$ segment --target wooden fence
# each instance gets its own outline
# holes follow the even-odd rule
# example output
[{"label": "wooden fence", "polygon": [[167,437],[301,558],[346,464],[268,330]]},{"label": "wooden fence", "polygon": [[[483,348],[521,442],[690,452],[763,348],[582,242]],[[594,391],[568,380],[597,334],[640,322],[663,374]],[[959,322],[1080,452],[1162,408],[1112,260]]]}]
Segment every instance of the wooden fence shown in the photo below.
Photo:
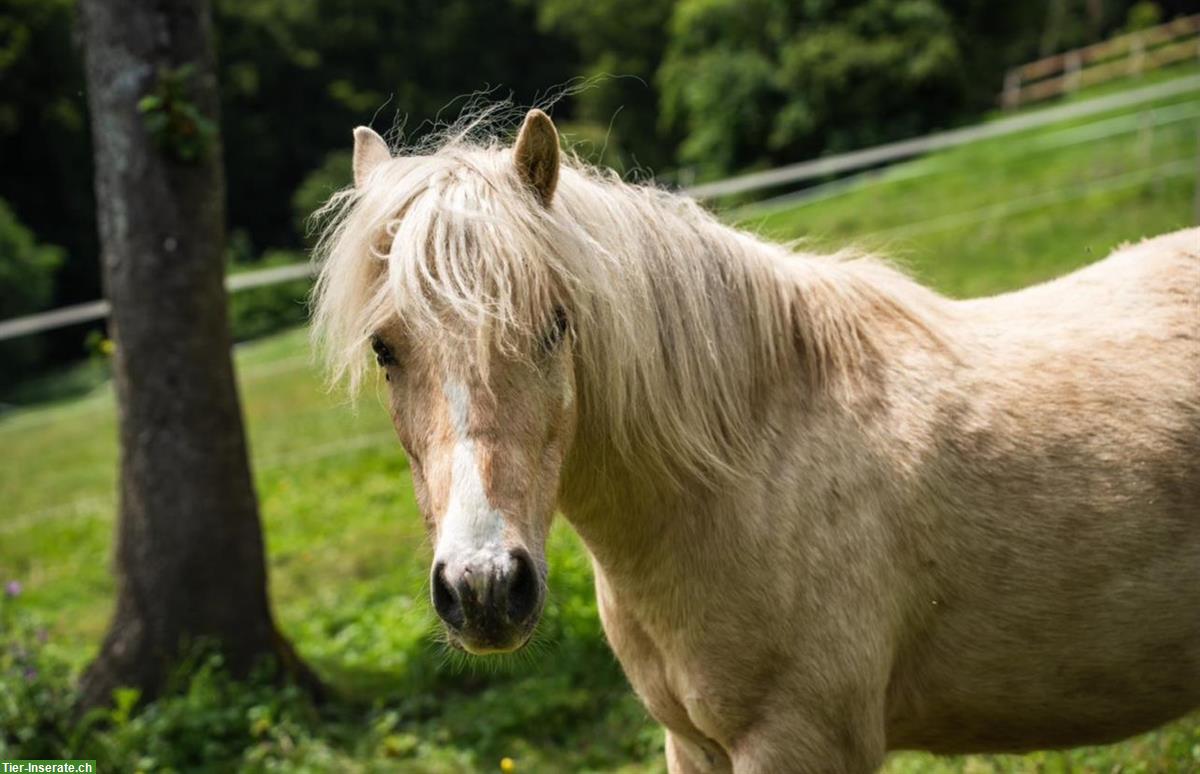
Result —
[{"label": "wooden fence", "polygon": [[1189,59],[1200,59],[1200,14],[1178,18],[1165,24],[1031,62],[1008,71],[999,101],[1006,110],[1069,93],[1081,88],[1144,72]]}]

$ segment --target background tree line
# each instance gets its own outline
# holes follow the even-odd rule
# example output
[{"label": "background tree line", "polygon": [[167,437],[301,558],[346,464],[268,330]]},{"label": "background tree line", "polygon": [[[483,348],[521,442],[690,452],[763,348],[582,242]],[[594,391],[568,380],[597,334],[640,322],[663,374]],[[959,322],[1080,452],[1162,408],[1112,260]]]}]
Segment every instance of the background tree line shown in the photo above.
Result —
[{"label": "background tree line", "polygon": [[[215,17],[232,261],[242,263],[291,261],[305,245],[304,216],[348,177],[349,129],[367,121],[384,130],[403,117],[406,139],[413,140],[436,116],[454,117],[458,97],[483,89],[528,105],[577,78],[590,84],[557,104],[554,115],[582,152],[631,174],[700,180],[876,143],[976,119],[993,105],[1005,68],[1036,56],[1103,38],[1137,19],[1167,18],[1196,8],[1195,0],[1160,0],[1155,8],[1141,0],[688,0],[312,0],[216,0]],[[0,0],[0,318],[96,298],[100,293],[88,124],[74,0]],[[75,328],[41,338],[0,344],[0,385],[82,354],[83,331]],[[272,321],[240,314],[234,309],[235,327],[243,336],[269,329]],[[304,312],[292,299],[287,313],[298,320]]]}]

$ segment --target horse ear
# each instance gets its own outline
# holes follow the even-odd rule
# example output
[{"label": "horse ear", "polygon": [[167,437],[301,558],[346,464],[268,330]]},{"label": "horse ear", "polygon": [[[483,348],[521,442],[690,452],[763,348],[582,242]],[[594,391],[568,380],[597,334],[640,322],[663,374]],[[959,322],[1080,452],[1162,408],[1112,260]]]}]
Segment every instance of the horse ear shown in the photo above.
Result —
[{"label": "horse ear", "polygon": [[381,136],[369,127],[359,126],[354,130],[353,173],[355,185],[358,189],[363,187],[371,171],[383,162],[390,160],[391,155],[387,145]]},{"label": "horse ear", "polygon": [[513,154],[518,173],[525,184],[532,188],[544,206],[549,206],[557,184],[559,172],[559,140],[557,131],[551,119],[541,110],[533,109],[527,113],[515,143]]}]

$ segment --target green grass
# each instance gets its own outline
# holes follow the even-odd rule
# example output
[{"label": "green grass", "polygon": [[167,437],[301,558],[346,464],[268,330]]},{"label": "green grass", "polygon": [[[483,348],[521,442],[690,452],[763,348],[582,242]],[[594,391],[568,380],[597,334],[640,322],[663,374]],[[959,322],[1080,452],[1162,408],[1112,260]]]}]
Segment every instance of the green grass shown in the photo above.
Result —
[{"label": "green grass", "polygon": [[[429,554],[402,453],[393,438],[378,394],[365,394],[356,411],[324,390],[309,358],[305,332],[298,330],[237,348],[236,360],[267,539],[273,599],[281,626],[318,670],[349,697],[316,717],[262,696],[233,713],[250,740],[220,753],[255,771],[272,760],[316,770],[495,770],[501,755],[511,755],[521,771],[661,771],[661,734],[636,704],[603,641],[591,592],[589,567],[574,536],[559,524],[550,545],[552,601],[533,652],[487,668],[458,661],[440,646],[425,596]],[[1123,241],[1191,225],[1199,124],[1200,94],[1162,101],[1156,110],[1185,118],[1137,132],[1077,143],[1082,121],[965,147],[890,168],[880,177],[821,200],[736,213],[742,223],[778,238],[805,238],[815,249],[853,244],[895,255],[923,280],[954,296],[989,294],[1041,281],[1099,258]],[[109,568],[114,512],[116,429],[111,388],[105,383],[85,395],[0,416],[0,581],[20,579],[22,596],[2,603],[49,629],[46,653],[75,669],[93,653],[110,611],[113,583]],[[1120,745],[1066,752],[940,759],[912,753],[892,757],[887,772],[1151,772],[1200,770],[1200,719],[1190,719]],[[135,762],[139,746],[158,750],[150,768],[165,766],[171,755],[160,747],[185,724],[222,704],[243,707],[210,681],[139,719],[119,722],[106,756]]]},{"label": "green grass", "polygon": [[[852,245],[888,254],[907,265],[919,278],[949,294],[962,297],[984,295],[1041,281],[1096,260],[1122,242],[1179,228],[1194,223],[1193,189],[1197,181],[1200,147],[1200,92],[1158,101],[1148,107],[1164,122],[1154,127],[1135,118],[1139,110],[1126,110],[957,148],[887,169],[880,177],[838,195],[799,204],[753,207],[733,213],[744,226],[776,238],[804,238],[814,250]],[[1103,120],[1111,128],[1126,122],[1137,128],[1131,132],[1083,142],[1085,126]],[[1200,72],[1194,66],[1179,73]]]}]

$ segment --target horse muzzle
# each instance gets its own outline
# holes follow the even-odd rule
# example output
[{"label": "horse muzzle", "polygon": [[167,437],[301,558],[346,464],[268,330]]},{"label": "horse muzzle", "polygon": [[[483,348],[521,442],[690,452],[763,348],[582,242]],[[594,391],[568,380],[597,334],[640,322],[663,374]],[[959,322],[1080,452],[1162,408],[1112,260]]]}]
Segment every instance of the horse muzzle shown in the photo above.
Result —
[{"label": "horse muzzle", "polygon": [[514,651],[524,645],[540,617],[544,601],[544,585],[534,562],[526,550],[517,547],[497,556],[482,552],[461,561],[437,560],[432,569],[431,585],[433,606],[450,633],[452,643],[475,655]]}]

